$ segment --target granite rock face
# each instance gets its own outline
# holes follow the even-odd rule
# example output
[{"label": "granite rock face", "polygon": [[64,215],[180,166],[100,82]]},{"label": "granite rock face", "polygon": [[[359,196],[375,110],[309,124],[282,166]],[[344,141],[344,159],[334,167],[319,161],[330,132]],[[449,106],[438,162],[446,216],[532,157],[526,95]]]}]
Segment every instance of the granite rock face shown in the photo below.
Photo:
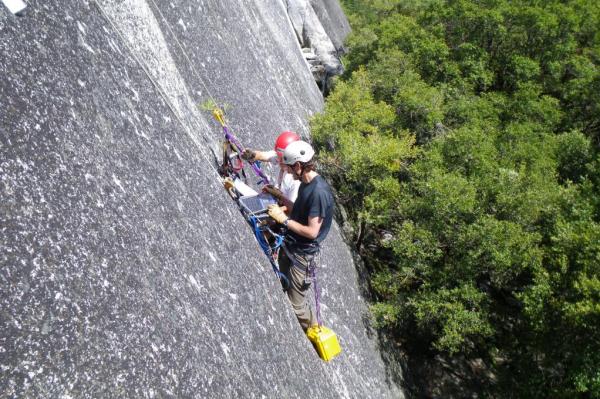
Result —
[{"label": "granite rock face", "polygon": [[339,0],[311,0],[310,2],[320,22],[335,48],[338,53],[344,53],[344,41],[346,37],[350,32],[350,25],[338,1]]},{"label": "granite rock face", "polygon": [[250,147],[269,148],[278,131],[292,129],[308,137],[308,116],[322,109],[323,101],[304,58],[282,0],[96,0],[32,0],[19,18],[0,5],[0,261],[0,397],[87,398],[159,397],[370,398],[403,397],[402,391],[391,381],[374,341],[363,321],[367,314],[350,253],[334,225],[323,250],[320,277],[323,319],[337,334],[345,352],[328,364],[320,360],[299,327],[288,301],[251,232],[220,184],[213,157],[222,136],[218,125],[196,106],[210,98],[232,105],[227,118],[240,140]]},{"label": "granite rock face", "polygon": [[343,40],[350,30],[348,22],[337,0],[333,1],[323,0],[285,0],[287,12],[306,59],[310,66],[311,71],[322,92],[328,92],[331,85],[331,80],[334,76],[343,74],[343,67],[339,58],[344,53]]}]

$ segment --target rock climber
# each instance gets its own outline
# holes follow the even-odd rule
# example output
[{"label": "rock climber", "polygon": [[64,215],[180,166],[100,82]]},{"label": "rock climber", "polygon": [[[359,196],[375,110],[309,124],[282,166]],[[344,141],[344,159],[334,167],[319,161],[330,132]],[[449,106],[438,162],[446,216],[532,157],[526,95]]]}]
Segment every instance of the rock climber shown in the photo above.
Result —
[{"label": "rock climber", "polygon": [[289,143],[283,152],[282,159],[282,165],[293,178],[300,183],[296,200],[290,205],[288,217],[279,205],[270,205],[268,211],[269,216],[277,222],[288,228],[278,259],[280,271],[287,277],[289,284],[286,290],[297,318],[305,332],[310,328],[318,324],[316,314],[306,297],[311,284],[312,271],[316,266],[321,244],[329,232],[332,222],[334,210],[334,201],[331,188],[324,178],[315,171],[314,150],[310,144],[304,141],[299,140]]}]

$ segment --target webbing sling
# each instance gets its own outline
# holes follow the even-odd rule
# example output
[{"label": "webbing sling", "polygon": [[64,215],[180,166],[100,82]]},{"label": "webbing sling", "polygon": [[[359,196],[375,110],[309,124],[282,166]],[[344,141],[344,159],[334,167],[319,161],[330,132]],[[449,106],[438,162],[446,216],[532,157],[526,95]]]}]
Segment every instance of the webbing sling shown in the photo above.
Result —
[{"label": "webbing sling", "polygon": [[315,303],[317,322],[319,327],[322,326],[321,316],[320,311],[320,294],[317,282],[316,269],[314,258],[313,259],[310,265],[310,269],[311,277],[313,281],[314,285],[315,299]]}]

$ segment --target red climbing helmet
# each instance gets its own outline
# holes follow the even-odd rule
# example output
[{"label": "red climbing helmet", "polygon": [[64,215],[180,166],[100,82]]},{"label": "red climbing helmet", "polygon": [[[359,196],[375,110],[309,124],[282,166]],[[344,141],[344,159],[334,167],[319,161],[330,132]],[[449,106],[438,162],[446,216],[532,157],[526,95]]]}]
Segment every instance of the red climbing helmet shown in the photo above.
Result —
[{"label": "red climbing helmet", "polygon": [[285,131],[280,134],[276,140],[274,149],[281,160],[281,158],[285,149],[290,143],[295,142],[300,140],[300,137],[295,133],[291,131]]}]

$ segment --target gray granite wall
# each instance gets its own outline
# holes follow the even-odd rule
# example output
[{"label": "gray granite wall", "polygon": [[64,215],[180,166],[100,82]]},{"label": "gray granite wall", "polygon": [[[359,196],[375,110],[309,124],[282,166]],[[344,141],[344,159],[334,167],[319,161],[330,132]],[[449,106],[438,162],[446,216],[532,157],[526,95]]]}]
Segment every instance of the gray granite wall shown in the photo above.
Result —
[{"label": "gray granite wall", "polygon": [[338,0],[309,0],[327,34],[335,47],[339,52],[343,52],[344,42],[345,38],[350,32],[350,25],[342,9]]},{"label": "gray granite wall", "polygon": [[303,57],[281,0],[183,0],[83,0],[77,1],[31,0],[23,16],[16,17],[0,4],[0,398],[257,397],[381,398],[402,396],[401,390],[390,382],[375,343],[363,322],[367,310],[359,290],[351,256],[335,225],[325,246],[320,274],[324,322],[335,330],[345,352],[329,364],[321,361],[305,338],[287,300],[251,232],[220,185],[211,157],[221,138],[219,127],[196,105],[210,98],[232,105],[228,118],[238,137],[249,146],[270,147],[277,132],[290,128],[308,136],[308,116],[322,109],[322,99]]}]

